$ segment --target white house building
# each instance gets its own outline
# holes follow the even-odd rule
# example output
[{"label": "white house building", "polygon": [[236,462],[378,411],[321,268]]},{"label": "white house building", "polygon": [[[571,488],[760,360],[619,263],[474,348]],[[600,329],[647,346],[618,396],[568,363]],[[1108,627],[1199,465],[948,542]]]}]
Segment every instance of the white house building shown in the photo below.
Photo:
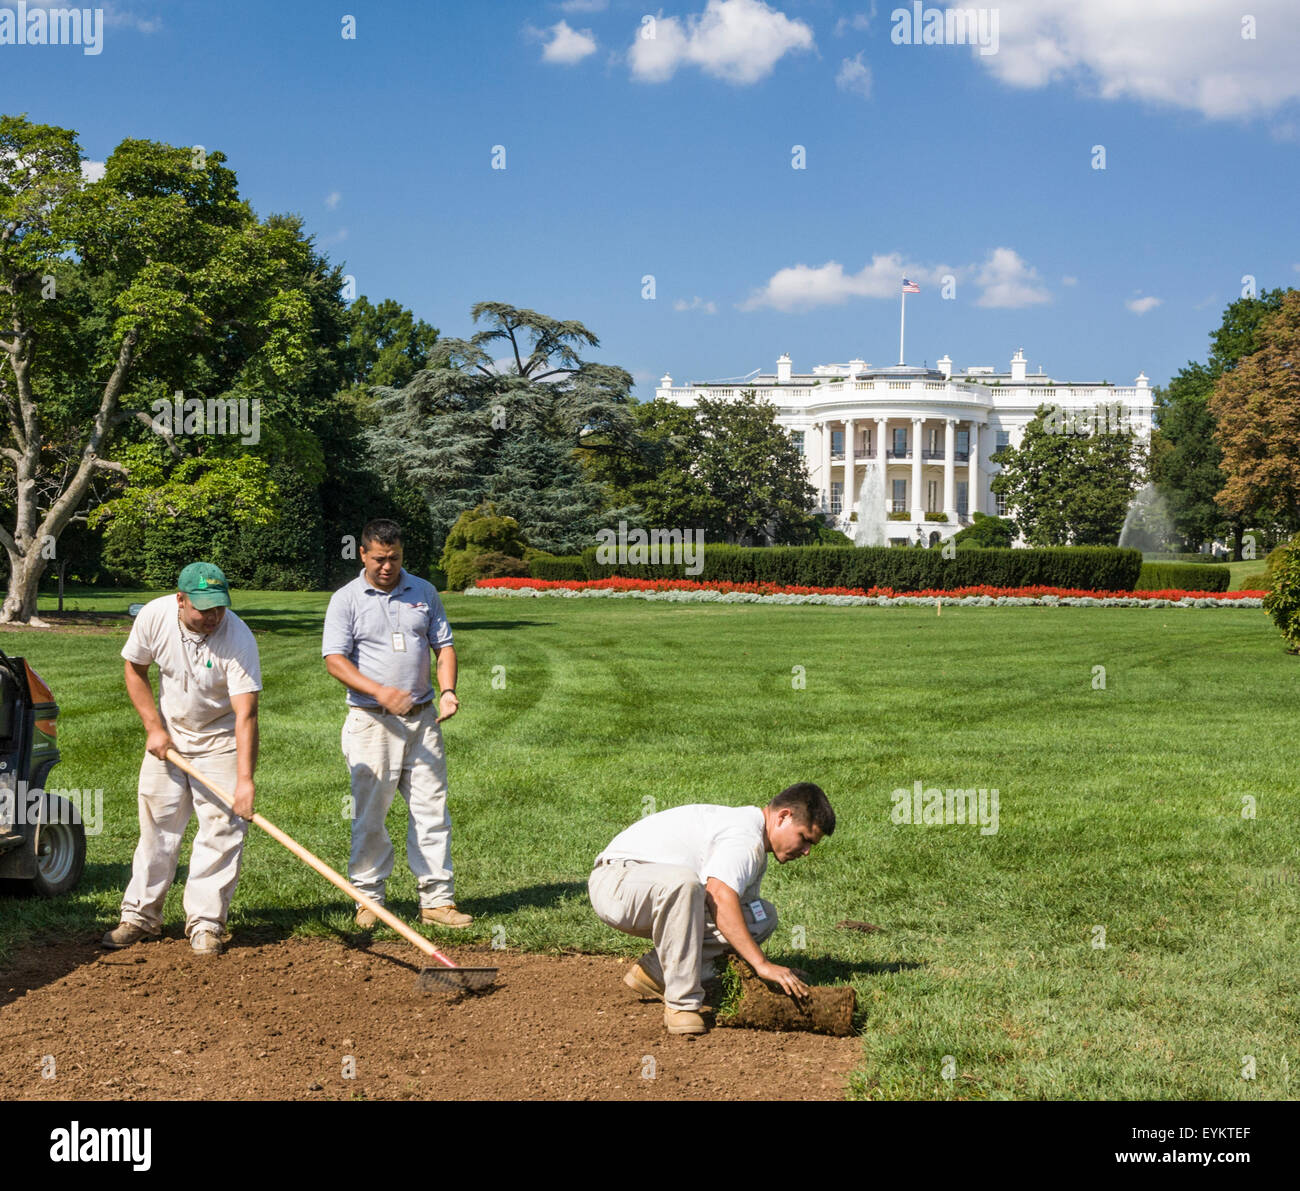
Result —
[{"label": "white house building", "polygon": [[1068,433],[1105,406],[1110,423],[1147,438],[1152,429],[1152,391],[1144,373],[1129,387],[1103,382],[1059,382],[1041,373],[1029,374],[1022,348],[1011,360],[1009,372],[996,372],[992,366],[973,366],[956,375],[946,354],[934,369],[907,365],[871,367],[862,360],[814,367],[811,373],[794,373],[789,355],[779,357],[776,374],[759,374],[743,380],[674,386],[670,374],[661,379],[655,398],[690,407],[701,397],[732,399],[751,389],[776,408],[776,422],[787,429],[804,454],[820,511],[827,512],[836,526],[863,542],[863,522],[883,520],[884,538],[892,543],[924,541],[931,545],[956,532],[975,512],[1004,513],[1003,501],[991,492],[990,481],[1000,468],[989,457],[1003,445],[1018,446],[1039,405],[1058,408]]}]

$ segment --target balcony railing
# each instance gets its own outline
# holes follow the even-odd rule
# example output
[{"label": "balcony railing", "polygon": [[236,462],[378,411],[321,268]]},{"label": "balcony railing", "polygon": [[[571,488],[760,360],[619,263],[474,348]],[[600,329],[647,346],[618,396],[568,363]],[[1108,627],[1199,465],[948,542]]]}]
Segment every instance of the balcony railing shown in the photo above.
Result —
[{"label": "balcony railing", "polygon": [[891,459],[905,459],[910,458],[910,451],[905,449],[901,450],[892,447],[887,450],[887,457]]},{"label": "balcony railing", "polygon": [[939,450],[927,448],[922,451],[923,459],[929,461],[945,459],[945,454],[943,450]]}]

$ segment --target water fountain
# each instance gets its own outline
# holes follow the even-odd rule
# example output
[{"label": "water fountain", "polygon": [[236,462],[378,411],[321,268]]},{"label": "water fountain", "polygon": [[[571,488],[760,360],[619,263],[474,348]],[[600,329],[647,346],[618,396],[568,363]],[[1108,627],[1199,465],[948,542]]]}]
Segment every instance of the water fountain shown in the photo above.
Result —
[{"label": "water fountain", "polygon": [[1177,536],[1165,499],[1154,484],[1148,483],[1135,494],[1129,506],[1119,540],[1119,547],[1139,549],[1145,553],[1162,552],[1174,549]]},{"label": "water fountain", "polygon": [[885,480],[883,470],[879,463],[870,461],[866,465],[857,507],[857,519],[854,546],[886,546]]}]

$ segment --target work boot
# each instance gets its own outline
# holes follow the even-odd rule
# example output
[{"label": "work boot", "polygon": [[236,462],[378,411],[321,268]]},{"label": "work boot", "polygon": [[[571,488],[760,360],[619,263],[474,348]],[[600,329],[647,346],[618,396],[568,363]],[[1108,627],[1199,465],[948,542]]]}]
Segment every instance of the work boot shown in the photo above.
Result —
[{"label": "work boot", "polygon": [[221,955],[223,950],[223,943],[220,935],[214,929],[202,928],[195,931],[191,936],[190,941],[193,952],[200,955],[217,956]]},{"label": "work boot", "polygon": [[664,992],[664,986],[655,981],[642,965],[640,961],[635,961],[623,977],[623,983],[639,995],[646,998],[662,999]]},{"label": "work boot", "polygon": [[422,923],[433,924],[456,929],[461,929],[470,926],[473,921],[472,916],[458,910],[454,904],[450,904],[433,908],[422,908],[420,918]]},{"label": "work boot", "polygon": [[706,1032],[707,1026],[701,1014],[695,1011],[681,1010],[665,1007],[664,1014],[664,1022],[667,1032],[671,1034],[701,1034]]},{"label": "work boot", "polygon": [[357,927],[366,930],[370,930],[376,927],[379,922],[378,916],[366,906],[358,906],[355,917],[355,923]]},{"label": "work boot", "polygon": [[118,926],[107,932],[101,939],[101,946],[110,949],[122,949],[142,940],[155,941],[160,938],[160,932],[151,932],[136,924],[125,920],[120,922]]}]

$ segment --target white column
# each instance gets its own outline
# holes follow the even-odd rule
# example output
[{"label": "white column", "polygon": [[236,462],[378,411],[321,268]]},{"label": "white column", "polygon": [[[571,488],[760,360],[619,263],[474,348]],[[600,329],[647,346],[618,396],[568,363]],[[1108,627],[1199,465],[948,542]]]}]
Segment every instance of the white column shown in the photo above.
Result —
[{"label": "white column", "polygon": [[829,515],[831,504],[831,451],[832,433],[829,421],[821,422],[822,430],[822,478],[823,510]]},{"label": "white column", "polygon": [[875,419],[876,433],[876,448],[875,461],[880,471],[884,493],[885,507],[883,511],[886,515],[892,509],[890,485],[888,476],[887,457],[888,424],[886,418],[878,417]]},{"label": "white column", "polygon": [[913,521],[922,521],[924,517],[921,489],[922,485],[922,443],[923,419],[913,418],[912,423],[911,450],[912,454],[911,486],[912,490],[910,503]]},{"label": "white column", "polygon": [[955,478],[955,419],[950,418],[945,420],[944,496],[944,511],[951,522],[956,523]]},{"label": "white column", "polygon": [[979,425],[971,419],[969,426],[968,496],[968,515],[973,519],[973,514],[977,511],[981,511],[980,506],[979,492],[980,474],[978,465],[979,453]]},{"label": "white column", "polygon": [[856,498],[855,485],[854,437],[855,433],[855,425],[853,419],[845,419],[845,473],[843,514],[846,519],[854,510]]}]

